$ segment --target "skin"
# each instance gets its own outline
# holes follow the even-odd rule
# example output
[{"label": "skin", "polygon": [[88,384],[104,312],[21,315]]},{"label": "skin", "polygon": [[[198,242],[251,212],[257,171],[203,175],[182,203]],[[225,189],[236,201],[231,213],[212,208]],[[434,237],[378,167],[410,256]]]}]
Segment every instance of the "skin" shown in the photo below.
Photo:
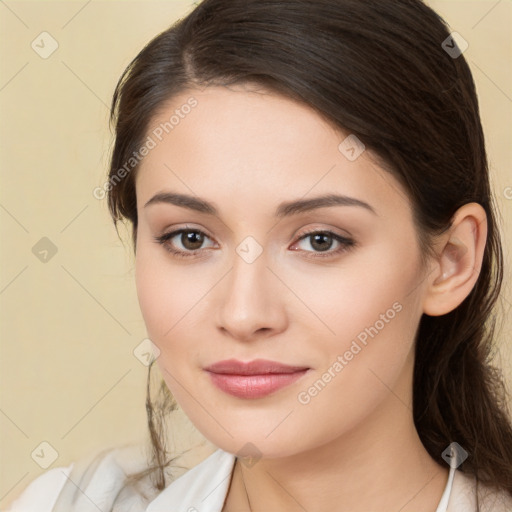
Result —
[{"label": "skin", "polygon": [[[199,103],[143,160],[136,177],[138,228],[136,250],[136,282],[140,305],[150,338],[160,351],[157,363],[172,394],[199,431],[216,446],[235,454],[251,443],[241,454],[257,457],[254,466],[236,465],[223,511],[249,510],[248,495],[252,511],[337,511],[341,502],[347,511],[432,512],[436,508],[446,484],[449,466],[439,466],[423,448],[412,419],[412,380],[415,334],[422,314],[445,315],[463,301],[476,283],[485,245],[486,222],[484,209],[474,203],[463,206],[454,217],[451,229],[435,240],[436,256],[423,268],[408,195],[395,178],[379,167],[368,149],[352,162],[337,148],[348,134],[334,128],[309,107],[260,89],[239,86],[189,90],[175,97],[153,119],[148,134],[193,95]],[[240,399],[215,388],[203,367],[229,357],[244,361],[260,358],[311,368],[300,380],[262,399]],[[298,394],[307,390],[350,348],[353,340],[397,303],[402,309],[307,403],[299,403]],[[278,219],[273,214],[280,203],[332,193],[347,195],[370,204],[375,213],[358,206],[330,206]],[[202,231],[207,236],[194,257],[177,258],[153,238],[185,227]],[[158,193],[172,192],[200,197],[216,205],[217,216],[162,202],[144,205]],[[307,230],[330,231],[355,241],[355,245],[335,255],[340,243],[328,238],[324,243],[331,255],[325,258],[311,237],[299,240]],[[248,235],[255,239],[264,252],[250,264],[235,251]],[[166,243],[178,250],[192,252],[195,248],[179,235]]]}]

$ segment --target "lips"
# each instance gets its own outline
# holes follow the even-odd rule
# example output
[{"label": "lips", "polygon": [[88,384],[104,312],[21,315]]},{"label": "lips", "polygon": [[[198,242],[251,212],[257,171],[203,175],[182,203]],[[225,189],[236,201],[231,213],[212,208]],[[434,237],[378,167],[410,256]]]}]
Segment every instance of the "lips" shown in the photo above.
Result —
[{"label": "lips", "polygon": [[232,359],[215,363],[205,368],[205,370],[215,373],[220,374],[253,375],[270,374],[287,374],[309,369],[306,367],[292,366],[273,361],[261,359],[257,359],[249,362],[243,362]]},{"label": "lips", "polygon": [[210,376],[213,384],[224,392],[236,397],[248,399],[261,398],[275,392],[280,389],[291,384],[303,376],[310,368],[302,366],[292,366],[273,361],[258,359],[248,362],[244,362],[231,359],[212,364],[204,369]]}]

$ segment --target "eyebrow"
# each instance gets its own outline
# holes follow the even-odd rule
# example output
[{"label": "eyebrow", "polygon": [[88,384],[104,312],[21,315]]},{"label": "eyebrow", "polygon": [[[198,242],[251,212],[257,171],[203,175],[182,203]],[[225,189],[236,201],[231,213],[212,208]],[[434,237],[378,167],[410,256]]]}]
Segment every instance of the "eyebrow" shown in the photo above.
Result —
[{"label": "eyebrow", "polygon": [[[329,194],[309,199],[302,199],[280,203],[275,212],[276,217],[281,218],[299,214],[320,208],[336,206],[353,206],[363,208],[377,215],[375,209],[367,203],[358,199],[344,195],[333,194]],[[219,216],[219,212],[213,204],[203,199],[191,195],[168,192],[161,192],[153,196],[150,200],[145,203],[144,207],[158,203],[171,204],[209,215]]]}]

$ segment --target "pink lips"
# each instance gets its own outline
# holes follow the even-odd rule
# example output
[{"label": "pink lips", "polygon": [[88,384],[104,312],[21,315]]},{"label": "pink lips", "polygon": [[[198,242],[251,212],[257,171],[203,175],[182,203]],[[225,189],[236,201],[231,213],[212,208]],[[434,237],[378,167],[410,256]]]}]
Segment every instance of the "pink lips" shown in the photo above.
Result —
[{"label": "pink lips", "polygon": [[240,398],[253,399],[263,397],[293,383],[308,371],[308,367],[289,366],[273,361],[258,359],[246,363],[231,359],[230,360],[220,361],[203,369],[209,373],[213,383],[220,389],[229,394]]}]

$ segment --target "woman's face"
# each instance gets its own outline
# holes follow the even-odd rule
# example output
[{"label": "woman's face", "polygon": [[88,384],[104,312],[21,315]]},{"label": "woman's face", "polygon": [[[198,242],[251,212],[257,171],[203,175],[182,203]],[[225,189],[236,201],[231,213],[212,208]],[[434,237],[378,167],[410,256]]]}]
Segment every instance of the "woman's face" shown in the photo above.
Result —
[{"label": "woman's face", "polygon": [[[247,445],[267,457],[280,457],[299,453],[333,441],[380,418],[382,423],[391,410],[410,414],[414,338],[422,310],[425,281],[409,202],[405,191],[391,175],[380,169],[358,142],[335,130],[311,109],[280,96],[242,88],[209,87],[177,95],[153,120],[146,141],[147,152],[136,176],[138,227],[136,251],[136,278],[139,301],[150,338],[160,351],[157,361],[167,385],[191,421],[214,444],[235,454]],[[205,370],[222,361],[248,362],[259,359],[293,367],[284,369],[274,365],[250,369],[247,376],[236,366]],[[321,199],[330,195],[341,196],[328,202]],[[186,228],[190,234],[172,233]]]}]

